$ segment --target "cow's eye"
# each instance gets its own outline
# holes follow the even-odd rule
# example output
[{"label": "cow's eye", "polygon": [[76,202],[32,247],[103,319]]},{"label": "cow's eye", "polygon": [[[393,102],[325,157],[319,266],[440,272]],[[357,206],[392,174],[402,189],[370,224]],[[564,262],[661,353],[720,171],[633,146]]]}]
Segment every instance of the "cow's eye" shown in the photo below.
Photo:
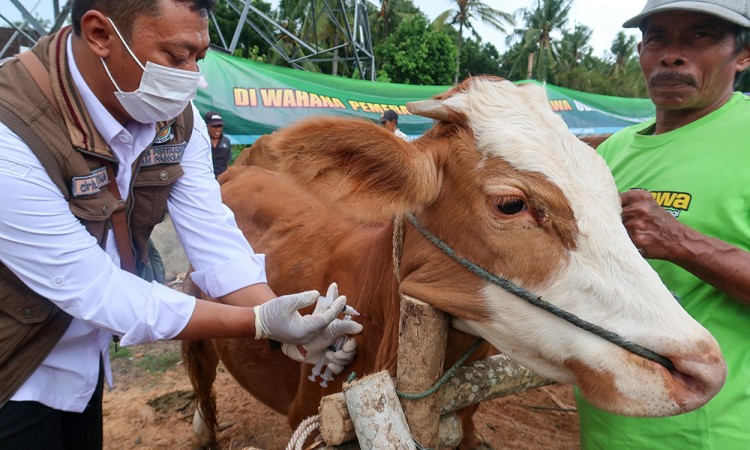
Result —
[{"label": "cow's eye", "polygon": [[514,215],[527,210],[527,206],[525,200],[519,197],[507,197],[499,199],[499,200],[496,206],[497,210],[501,213],[507,215]]}]

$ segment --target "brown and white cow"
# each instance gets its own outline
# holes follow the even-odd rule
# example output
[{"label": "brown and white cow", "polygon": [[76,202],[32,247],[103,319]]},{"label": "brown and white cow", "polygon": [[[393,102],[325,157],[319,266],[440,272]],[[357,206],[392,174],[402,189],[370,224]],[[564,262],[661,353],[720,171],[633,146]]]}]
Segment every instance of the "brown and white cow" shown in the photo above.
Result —
[{"label": "brown and white cow", "polygon": [[[411,105],[412,112],[438,120],[432,129],[411,144],[366,121],[332,118],[313,118],[272,134],[250,149],[248,160],[274,170],[235,166],[221,178],[223,198],[256,251],[266,253],[269,283],[278,295],[318,288],[322,293],[333,280],[360,313],[365,332],[358,336],[358,357],[344,372],[362,375],[387,368],[395,375],[399,307],[398,291],[431,304],[453,317],[445,364],[452,364],[479,336],[526,367],[560,382],[576,384],[593,404],[620,414],[660,417],[687,412],[707,402],[723,385],[726,368],[719,348],[710,334],[687,315],[632,244],[620,220],[621,207],[614,181],[601,157],[570,134],[562,120],[551,111],[543,89],[533,85],[518,86],[500,79],[474,78],[432,100]],[[292,426],[316,412],[321,397],[341,389],[342,374],[326,390],[307,379],[311,367],[297,364],[261,340],[218,340],[188,343],[185,360],[208,423],[215,427],[214,405],[209,394],[218,357],[247,392],[287,416]],[[406,222],[398,283],[393,271],[392,219],[410,213],[461,255],[495,274],[507,278],[565,310],[672,360],[674,371],[636,355],[533,306],[469,272],[450,259]],[[480,444],[470,423],[465,423],[464,449]]]}]

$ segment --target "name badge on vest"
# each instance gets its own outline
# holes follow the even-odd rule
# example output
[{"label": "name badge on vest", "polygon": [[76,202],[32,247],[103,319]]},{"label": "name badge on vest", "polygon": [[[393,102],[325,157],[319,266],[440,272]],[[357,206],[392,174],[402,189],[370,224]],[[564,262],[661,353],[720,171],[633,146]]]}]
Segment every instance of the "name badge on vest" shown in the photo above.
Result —
[{"label": "name badge on vest", "polygon": [[141,161],[141,167],[146,167],[161,164],[174,164],[180,162],[184,153],[187,143],[185,142],[177,144],[153,146],[144,152]]},{"label": "name badge on vest", "polygon": [[105,167],[100,167],[100,168],[93,170],[89,175],[76,177],[72,177],[71,188],[71,192],[74,197],[80,197],[93,195],[99,193],[110,181]]}]

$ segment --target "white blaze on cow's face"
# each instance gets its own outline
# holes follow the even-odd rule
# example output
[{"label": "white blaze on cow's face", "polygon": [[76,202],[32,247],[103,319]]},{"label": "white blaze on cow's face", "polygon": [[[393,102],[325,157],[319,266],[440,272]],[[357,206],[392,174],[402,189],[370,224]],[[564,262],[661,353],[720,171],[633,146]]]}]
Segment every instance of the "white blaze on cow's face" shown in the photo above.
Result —
[{"label": "white blaze on cow's face", "polygon": [[[592,403],[612,411],[630,415],[671,415],[695,409],[710,399],[723,385],[726,369],[719,347],[711,335],[683,310],[646,261],[641,257],[627,235],[620,218],[621,206],[615,183],[604,161],[589,147],[571,135],[563,121],[552,112],[543,89],[535,85],[516,86],[509,82],[478,79],[441,102],[450,109],[463,115],[473,134],[484,165],[509,166],[513,176],[480,180],[487,205],[498,209],[498,198],[520,199],[528,210],[515,213],[519,208],[517,202],[491,216],[489,230],[505,227],[521,232],[552,223],[557,238],[528,242],[528,255],[550,255],[555,267],[539,258],[540,273],[528,277],[529,267],[499,273],[563,309],[670,359],[678,370],[671,372],[658,364],[635,355],[537,308],[487,282],[481,291],[490,320],[456,319],[454,326],[485,338],[502,351],[538,373],[562,381],[577,384]],[[549,209],[544,190],[562,193],[563,208]],[[500,232],[487,241],[503,243]],[[531,176],[545,181],[532,183],[523,181]]]}]

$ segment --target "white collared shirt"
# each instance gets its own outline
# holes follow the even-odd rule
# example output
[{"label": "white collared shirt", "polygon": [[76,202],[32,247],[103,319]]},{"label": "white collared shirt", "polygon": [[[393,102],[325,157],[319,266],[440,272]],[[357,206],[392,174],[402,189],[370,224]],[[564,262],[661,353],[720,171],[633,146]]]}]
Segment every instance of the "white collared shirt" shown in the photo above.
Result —
[{"label": "white collared shirt", "polygon": [[[92,394],[98,380],[99,356],[103,356],[107,380],[112,384],[108,350],[112,334],[122,335],[121,344],[125,346],[173,338],[185,327],[195,308],[194,298],[154,282],[150,283],[120,269],[114,234],[109,232],[105,252],[71,212],[68,203],[28,146],[0,122],[0,191],[3,199],[0,211],[0,260],[30,288],[50,300],[74,318],[66,333],[38,368],[15,393],[11,401],[36,401],[58,410],[82,412]],[[168,202],[169,212],[179,238],[194,269],[192,280],[211,297],[219,297],[246,286],[266,281],[264,255],[254,253],[236,225],[233,214],[221,201],[221,195],[211,167],[210,142],[205,125],[194,106],[194,128],[181,163],[184,173],[175,183]],[[155,126],[130,122],[125,128],[112,117],[86,84],[75,63],[69,40],[67,56],[75,86],[99,133],[110,146],[120,162],[116,179],[121,195],[127,198],[132,163],[155,137]]]}]

